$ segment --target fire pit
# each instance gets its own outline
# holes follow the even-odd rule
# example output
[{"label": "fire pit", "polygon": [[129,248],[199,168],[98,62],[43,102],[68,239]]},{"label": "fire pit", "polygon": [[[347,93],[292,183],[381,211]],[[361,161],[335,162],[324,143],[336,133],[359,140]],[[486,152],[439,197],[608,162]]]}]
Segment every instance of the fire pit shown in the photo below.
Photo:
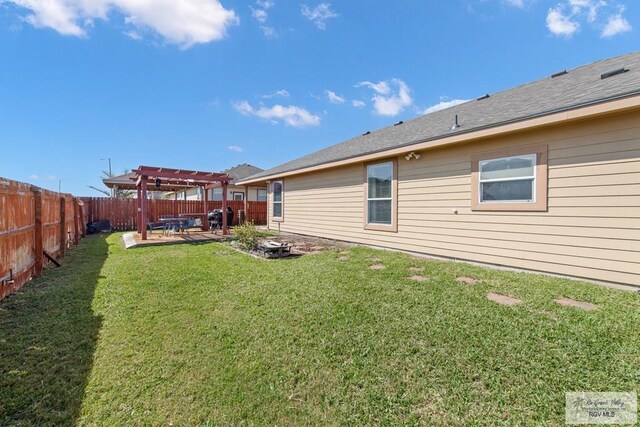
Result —
[{"label": "fire pit", "polygon": [[291,245],[287,243],[283,243],[272,241],[267,241],[259,244],[256,250],[260,255],[266,258],[278,258],[287,257],[291,255]]}]

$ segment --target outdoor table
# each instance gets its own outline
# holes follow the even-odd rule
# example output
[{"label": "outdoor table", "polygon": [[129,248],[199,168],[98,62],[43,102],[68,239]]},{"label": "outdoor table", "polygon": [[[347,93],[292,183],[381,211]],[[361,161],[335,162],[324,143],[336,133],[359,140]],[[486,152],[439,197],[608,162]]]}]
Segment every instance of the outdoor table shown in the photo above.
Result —
[{"label": "outdoor table", "polygon": [[208,213],[182,213],[178,215],[179,217],[194,218],[200,218],[201,220],[201,226],[202,230],[206,230],[205,226],[208,222]]},{"label": "outdoor table", "polygon": [[181,218],[169,217],[167,218],[160,218],[159,221],[160,222],[166,225],[165,227],[165,231],[168,231],[173,230],[174,226],[178,226],[180,232],[183,233],[185,229],[184,226],[186,222],[189,219],[185,218]]}]

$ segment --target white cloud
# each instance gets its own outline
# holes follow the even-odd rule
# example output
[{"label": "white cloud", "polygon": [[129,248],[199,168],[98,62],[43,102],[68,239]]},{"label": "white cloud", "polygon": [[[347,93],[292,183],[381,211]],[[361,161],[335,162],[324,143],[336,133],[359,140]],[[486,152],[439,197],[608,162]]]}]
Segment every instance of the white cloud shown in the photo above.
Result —
[{"label": "white cloud", "polygon": [[628,32],[632,30],[632,27],[626,19],[620,13],[609,17],[609,19],[606,25],[602,31],[600,36],[607,38],[624,32]]},{"label": "white cloud", "polygon": [[227,147],[228,150],[232,152],[241,153],[245,151],[243,147],[235,145],[231,145]]},{"label": "white cloud", "polygon": [[304,108],[296,106],[291,106],[275,105],[269,108],[261,106],[256,108],[251,105],[246,101],[234,102],[234,107],[240,114],[253,116],[276,123],[282,122],[289,126],[299,128],[319,125],[321,120],[319,116],[313,114]]},{"label": "white cloud", "polygon": [[359,100],[352,100],[351,102],[353,107],[357,108],[361,108],[365,106],[367,104],[363,101]]},{"label": "white cloud", "polygon": [[570,16],[564,14],[562,6],[557,6],[557,7],[549,9],[546,20],[549,31],[555,35],[561,36],[570,37],[580,28],[580,24],[577,22],[572,20]]},{"label": "white cloud", "polygon": [[372,98],[374,106],[374,113],[383,116],[395,116],[401,113],[407,107],[413,105],[413,100],[410,95],[410,89],[406,83],[399,79],[395,78],[388,81],[383,81],[376,83],[366,81],[358,83],[355,87],[368,87],[376,92]]},{"label": "white cloud", "polygon": [[464,103],[468,102],[470,100],[456,99],[451,100],[447,98],[441,98],[441,102],[432,106],[431,106],[424,110],[422,114],[428,114],[432,113],[452,107]]},{"label": "white cloud", "polygon": [[133,40],[140,40],[142,39],[142,35],[138,32],[134,30],[129,30],[131,31],[126,31],[122,33]]},{"label": "white cloud", "polygon": [[372,89],[379,94],[384,95],[385,95],[389,94],[391,90],[389,85],[388,82],[384,81],[379,82],[375,84],[371,82],[365,81],[366,82],[361,82],[355,85],[355,87],[360,87],[364,86],[368,87]]},{"label": "white cloud", "polygon": [[625,8],[616,0],[563,0],[548,11],[547,18],[547,27],[552,34],[560,36],[570,37],[582,28],[582,24],[586,24],[590,27],[599,29],[601,37],[605,38],[614,36],[614,35],[632,30],[631,24],[623,16]]},{"label": "white cloud", "polygon": [[252,10],[252,17],[258,21],[258,22],[263,23],[267,21],[268,17],[268,13],[263,9],[255,9],[250,7]]},{"label": "white cloud", "polygon": [[225,9],[219,0],[92,0],[2,0],[30,10],[24,20],[37,28],[50,28],[64,35],[83,37],[87,35],[87,30],[92,27],[95,19],[109,20],[110,12],[117,11],[124,15],[124,22],[132,27],[136,33],[147,30],[157,33],[169,43],[178,45],[183,48],[188,48],[196,44],[207,43],[224,38],[229,27],[239,23],[238,18],[234,11]]},{"label": "white cloud", "polygon": [[289,98],[290,94],[287,90],[283,89],[281,89],[269,94],[259,96],[262,98],[267,99],[277,97]]},{"label": "white cloud", "polygon": [[265,9],[269,9],[273,7],[274,6],[274,2],[273,1],[257,0],[256,0],[256,4],[262,8]]},{"label": "white cloud", "polygon": [[595,22],[598,17],[598,12],[600,8],[607,6],[607,3],[603,0],[568,0],[568,3],[571,8],[572,14],[577,15],[586,12],[586,20],[590,23]]},{"label": "white cloud", "polygon": [[[262,24],[266,24],[269,16],[267,10],[273,7],[275,3],[271,1],[261,0],[256,0],[257,8],[250,6],[249,7],[252,11],[252,16],[258,23]],[[261,29],[265,37],[270,38],[276,38],[278,34],[274,26],[267,25],[260,25],[260,29]]]},{"label": "white cloud", "polygon": [[326,29],[326,20],[333,18],[335,18],[339,16],[335,11],[331,10],[331,3],[322,3],[311,9],[306,5],[302,5],[301,10],[302,15],[311,21],[315,24],[317,28],[322,30]]},{"label": "white cloud", "polygon": [[39,180],[40,178],[40,176],[36,174],[33,174],[29,176],[30,179],[35,180]]},{"label": "white cloud", "polygon": [[330,102],[334,104],[342,104],[347,100],[343,97],[338,95],[334,92],[329,90],[325,90],[325,93],[329,101]]},{"label": "white cloud", "polygon": [[275,28],[270,26],[262,26],[260,27],[263,32],[264,36],[268,38],[274,38],[278,37],[278,34]]},{"label": "white cloud", "polygon": [[518,8],[524,8],[525,4],[524,0],[505,0],[505,3]]}]

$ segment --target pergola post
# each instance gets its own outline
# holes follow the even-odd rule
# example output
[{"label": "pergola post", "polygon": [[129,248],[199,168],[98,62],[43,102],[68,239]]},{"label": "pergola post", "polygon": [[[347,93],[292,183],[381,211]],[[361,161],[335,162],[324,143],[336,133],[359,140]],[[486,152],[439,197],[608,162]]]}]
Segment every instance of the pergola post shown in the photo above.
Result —
[{"label": "pergola post", "polygon": [[204,231],[208,231],[209,229],[208,218],[208,189],[204,186],[199,187],[202,189],[203,193],[203,210],[204,214],[202,220],[202,230]]},{"label": "pergola post", "polygon": [[147,194],[147,176],[142,176],[141,185],[141,193],[142,198],[141,203],[142,208],[141,211],[141,218],[142,236],[142,240],[147,240],[147,211],[148,207]]},{"label": "pergola post", "polygon": [[139,182],[137,185],[137,206],[136,219],[137,217],[136,224],[136,228],[138,233],[142,233],[141,223],[142,225],[141,216],[141,212],[142,208],[141,204],[142,194],[141,189],[141,185]]},{"label": "pergola post", "polygon": [[227,218],[227,209],[228,205],[227,198],[227,188],[228,182],[223,180],[222,185],[222,235],[229,235],[228,226],[229,226]]},{"label": "pergola post", "polygon": [[247,185],[244,186],[245,191],[244,204],[244,221],[245,223],[248,219],[248,206],[249,190],[249,186]]}]

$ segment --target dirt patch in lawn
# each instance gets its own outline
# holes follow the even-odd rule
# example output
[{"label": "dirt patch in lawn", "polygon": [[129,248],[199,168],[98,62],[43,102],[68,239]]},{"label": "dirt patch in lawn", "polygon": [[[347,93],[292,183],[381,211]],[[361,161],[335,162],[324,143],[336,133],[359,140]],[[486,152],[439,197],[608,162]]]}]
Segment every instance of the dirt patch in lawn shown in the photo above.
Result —
[{"label": "dirt patch in lawn", "polygon": [[499,304],[511,306],[516,305],[522,302],[521,300],[508,296],[490,292],[486,294],[486,298],[490,300]]},{"label": "dirt patch in lawn", "polygon": [[456,276],[456,281],[467,284],[476,284],[480,282],[479,280],[474,278],[462,276],[458,276],[457,278]]},{"label": "dirt patch in lawn", "polygon": [[343,255],[341,257],[340,255],[337,259],[341,261],[345,261],[349,260],[349,256]]},{"label": "dirt patch in lawn", "polygon": [[[292,246],[291,252],[295,254],[309,254],[321,252],[327,250],[342,249],[342,250],[351,248],[357,245],[338,241],[308,236],[302,236],[285,233],[281,233],[280,235],[268,237],[268,240],[280,243],[286,243]],[[348,254],[348,252],[341,251],[339,255],[344,256]]]},{"label": "dirt patch in lawn", "polygon": [[424,267],[417,267],[413,266],[409,268],[409,270],[416,273],[421,272],[424,270]]},{"label": "dirt patch in lawn", "polygon": [[582,309],[588,311],[596,310],[597,306],[588,302],[586,302],[564,297],[560,297],[554,300],[558,304],[564,306],[568,306]]},{"label": "dirt patch in lawn", "polygon": [[418,282],[424,282],[429,280],[429,277],[422,276],[418,275],[414,275],[409,278],[412,280]]},{"label": "dirt patch in lawn", "polygon": [[380,264],[374,264],[369,267],[369,268],[373,270],[381,270],[387,268],[384,265]]}]

